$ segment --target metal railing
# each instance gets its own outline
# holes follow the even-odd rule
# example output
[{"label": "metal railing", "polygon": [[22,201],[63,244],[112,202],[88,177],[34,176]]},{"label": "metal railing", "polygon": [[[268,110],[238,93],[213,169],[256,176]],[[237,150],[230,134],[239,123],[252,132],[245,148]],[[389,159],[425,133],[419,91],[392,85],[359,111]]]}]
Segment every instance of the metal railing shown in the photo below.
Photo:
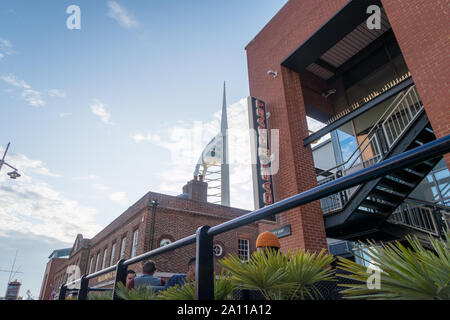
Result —
[{"label": "metal railing", "polygon": [[[327,176],[322,179],[318,178],[318,183],[322,184],[342,176],[370,166],[382,160],[384,155],[388,150],[383,150],[382,144],[382,140],[386,141],[387,147],[390,149],[394,144],[406,131],[423,109],[423,105],[418,95],[415,85],[411,85],[406,91],[399,93],[372,127],[364,138],[347,159],[346,161],[320,173],[318,176]],[[322,207],[324,215],[342,209],[357,189],[358,187],[348,190],[342,191],[340,195],[333,195],[328,199],[324,199],[320,202],[325,206]]]},{"label": "metal railing", "polygon": [[259,209],[213,227],[205,226],[198,228],[196,233],[165,246],[150,251],[127,260],[122,259],[115,265],[88,275],[84,275],[78,280],[62,285],[59,297],[60,301],[65,298],[68,287],[79,283],[78,300],[86,300],[89,289],[89,280],[112,271],[116,271],[113,292],[113,299],[119,299],[116,290],[118,282],[126,284],[126,275],[128,266],[147,259],[191,244],[196,243],[196,265],[195,298],[199,300],[214,300],[214,267],[213,238],[221,234],[305,204],[318,200],[336,193],[391,173],[398,170],[450,152],[450,135],[441,138],[396,156],[389,158],[370,167],[348,175],[285,199],[263,208]]},{"label": "metal railing", "polygon": [[443,231],[450,230],[450,207],[418,199],[411,198],[407,198],[404,203],[396,209],[388,219],[388,222],[396,224],[400,224],[435,236],[439,236],[443,234]]}]

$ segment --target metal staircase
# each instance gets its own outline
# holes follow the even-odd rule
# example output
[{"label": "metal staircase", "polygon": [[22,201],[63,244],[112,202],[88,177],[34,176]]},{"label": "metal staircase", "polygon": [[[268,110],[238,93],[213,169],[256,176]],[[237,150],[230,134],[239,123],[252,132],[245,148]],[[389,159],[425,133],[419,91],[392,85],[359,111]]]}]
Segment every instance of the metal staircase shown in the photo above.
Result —
[{"label": "metal staircase", "polygon": [[[321,200],[323,210],[327,237],[349,240],[364,240],[368,238],[379,240],[390,240],[396,238],[395,223],[390,223],[386,221],[422,180],[432,169],[441,158],[437,158],[393,173],[360,186],[344,191]],[[318,182],[322,184],[356,171],[436,139],[414,85],[407,90],[399,94],[364,138],[346,162],[330,169],[319,173]],[[409,220],[409,227],[414,228],[414,222]],[[401,227],[408,227],[406,219]]]}]

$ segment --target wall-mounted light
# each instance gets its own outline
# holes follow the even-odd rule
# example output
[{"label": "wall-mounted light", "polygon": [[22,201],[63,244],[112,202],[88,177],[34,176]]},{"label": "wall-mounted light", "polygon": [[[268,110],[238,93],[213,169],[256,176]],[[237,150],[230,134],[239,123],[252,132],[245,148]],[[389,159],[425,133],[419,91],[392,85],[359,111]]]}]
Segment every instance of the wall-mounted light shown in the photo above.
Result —
[{"label": "wall-mounted light", "polygon": [[321,94],[323,97],[328,98],[328,96],[332,95],[332,94],[336,93],[336,89],[332,88],[334,89],[330,89],[326,91]]}]

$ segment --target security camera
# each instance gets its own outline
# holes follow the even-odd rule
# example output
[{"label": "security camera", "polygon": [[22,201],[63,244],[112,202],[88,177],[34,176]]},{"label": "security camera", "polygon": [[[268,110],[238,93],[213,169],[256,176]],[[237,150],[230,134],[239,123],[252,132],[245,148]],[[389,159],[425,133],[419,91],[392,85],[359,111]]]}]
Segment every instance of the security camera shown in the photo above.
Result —
[{"label": "security camera", "polygon": [[275,78],[277,77],[277,72],[272,70],[268,70],[267,73],[268,75],[272,75],[274,79]]}]

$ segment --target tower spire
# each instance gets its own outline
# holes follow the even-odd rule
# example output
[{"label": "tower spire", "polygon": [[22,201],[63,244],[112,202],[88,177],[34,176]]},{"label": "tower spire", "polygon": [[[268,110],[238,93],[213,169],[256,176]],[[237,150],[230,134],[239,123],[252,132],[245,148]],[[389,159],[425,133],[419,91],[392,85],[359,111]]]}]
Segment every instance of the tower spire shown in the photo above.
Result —
[{"label": "tower spire", "polygon": [[227,109],[226,98],[226,84],[224,80],[223,93],[223,99],[222,112],[221,127],[221,131],[222,135],[225,135],[228,128],[227,117],[227,112],[226,107]]},{"label": "tower spire", "polygon": [[223,145],[222,150],[221,178],[221,204],[226,206],[230,206],[230,196],[229,175],[228,152],[228,145],[227,132],[228,126],[227,115],[226,92],[226,84],[224,80],[223,95],[222,115],[221,124],[221,133]]}]

